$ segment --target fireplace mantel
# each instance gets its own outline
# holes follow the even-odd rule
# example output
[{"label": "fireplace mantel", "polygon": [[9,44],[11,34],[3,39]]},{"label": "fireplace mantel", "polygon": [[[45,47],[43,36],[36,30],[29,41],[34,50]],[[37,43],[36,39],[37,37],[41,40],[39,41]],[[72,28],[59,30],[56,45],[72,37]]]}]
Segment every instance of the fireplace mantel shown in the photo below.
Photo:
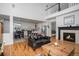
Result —
[{"label": "fireplace mantel", "polygon": [[60,41],[60,31],[63,30],[79,30],[79,26],[72,26],[68,27],[58,27],[58,38]]}]

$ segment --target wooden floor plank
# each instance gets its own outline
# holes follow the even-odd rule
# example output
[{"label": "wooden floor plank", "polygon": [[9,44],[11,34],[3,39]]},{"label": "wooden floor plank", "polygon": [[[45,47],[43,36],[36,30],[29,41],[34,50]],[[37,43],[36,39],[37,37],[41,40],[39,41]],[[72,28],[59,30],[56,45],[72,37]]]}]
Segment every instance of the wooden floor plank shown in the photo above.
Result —
[{"label": "wooden floor plank", "polygon": [[[9,55],[16,56],[37,56],[41,54],[42,55],[47,55],[47,54],[43,49],[42,47],[38,48],[35,50],[34,50],[29,46],[28,45],[25,39],[24,41],[22,41],[15,43],[12,45],[5,45],[4,48],[4,55],[7,56],[11,56]],[[79,44],[74,44],[70,43],[72,47],[73,44],[75,46],[75,50],[74,55],[78,55],[79,57]],[[64,41],[63,43],[65,44],[66,42],[66,44],[69,43]],[[53,42],[51,41],[53,43],[57,40],[53,40]]]}]

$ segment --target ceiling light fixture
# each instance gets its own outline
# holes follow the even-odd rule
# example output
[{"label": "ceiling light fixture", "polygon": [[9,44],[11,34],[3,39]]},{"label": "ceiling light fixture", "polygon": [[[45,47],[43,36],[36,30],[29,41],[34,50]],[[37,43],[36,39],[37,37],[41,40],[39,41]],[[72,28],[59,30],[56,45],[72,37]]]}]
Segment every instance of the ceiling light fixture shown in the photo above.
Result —
[{"label": "ceiling light fixture", "polygon": [[12,4],[12,8],[15,8],[15,4]]}]

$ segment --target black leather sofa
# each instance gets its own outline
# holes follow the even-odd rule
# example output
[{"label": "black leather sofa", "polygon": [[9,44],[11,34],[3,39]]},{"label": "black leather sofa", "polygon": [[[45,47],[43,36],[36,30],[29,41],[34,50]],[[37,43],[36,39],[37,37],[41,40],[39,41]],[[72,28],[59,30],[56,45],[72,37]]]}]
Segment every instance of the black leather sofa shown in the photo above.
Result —
[{"label": "black leather sofa", "polygon": [[38,35],[31,35],[28,40],[28,45],[30,46],[34,49],[35,49],[42,46],[43,45],[50,42],[50,37],[46,36]]}]

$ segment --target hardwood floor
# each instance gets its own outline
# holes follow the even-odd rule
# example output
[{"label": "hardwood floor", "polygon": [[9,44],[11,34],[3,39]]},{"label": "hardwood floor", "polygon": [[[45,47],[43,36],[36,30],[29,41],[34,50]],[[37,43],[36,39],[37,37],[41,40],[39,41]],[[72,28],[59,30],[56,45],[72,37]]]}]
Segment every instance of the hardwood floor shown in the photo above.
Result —
[{"label": "hardwood floor", "polygon": [[9,57],[9,55],[16,56],[32,56],[36,55],[43,54],[43,52],[42,48],[39,48],[34,51],[30,46],[28,46],[26,41],[24,39],[24,41],[16,43],[15,43],[12,45],[10,45],[4,46],[4,55],[8,55]]},{"label": "hardwood floor", "polygon": [[[43,49],[42,47],[38,48],[35,51],[30,46],[28,46],[28,44],[27,44],[28,42],[26,40],[23,40],[23,41],[17,42],[12,45],[6,45],[4,46],[4,54],[5,56],[10,56],[11,55],[11,56],[38,56],[38,55],[47,55],[47,53]],[[71,46],[75,46],[75,52],[74,52],[74,55],[79,56],[79,44],[75,44],[73,43],[73,44],[71,43]],[[64,44],[69,42],[64,41]],[[52,42],[55,42],[56,40],[53,39],[53,41]],[[70,44],[70,43],[69,44]]]},{"label": "hardwood floor", "polygon": [[76,44],[75,47],[75,54],[73,55],[78,56],[79,56],[79,44]]}]

